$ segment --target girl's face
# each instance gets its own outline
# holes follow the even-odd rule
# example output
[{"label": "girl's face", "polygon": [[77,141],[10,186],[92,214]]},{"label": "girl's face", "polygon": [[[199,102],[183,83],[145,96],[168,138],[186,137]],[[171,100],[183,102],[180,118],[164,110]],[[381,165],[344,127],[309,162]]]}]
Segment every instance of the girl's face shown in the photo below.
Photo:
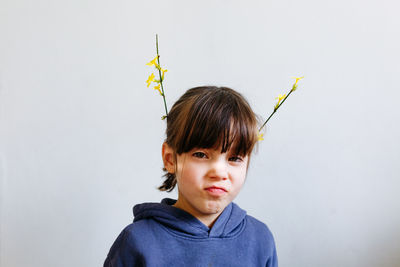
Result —
[{"label": "girl's face", "polygon": [[179,194],[175,206],[188,212],[210,227],[228,204],[232,202],[239,192],[245,180],[248,162],[248,156],[244,157],[232,154],[229,150],[225,153],[221,153],[221,148],[215,149],[194,149],[191,151],[177,155],[176,176]]}]

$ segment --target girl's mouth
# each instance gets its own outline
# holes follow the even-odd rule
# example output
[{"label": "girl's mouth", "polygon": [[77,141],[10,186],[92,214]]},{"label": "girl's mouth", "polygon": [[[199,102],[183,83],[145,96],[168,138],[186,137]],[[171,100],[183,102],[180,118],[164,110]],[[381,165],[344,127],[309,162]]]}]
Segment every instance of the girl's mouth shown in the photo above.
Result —
[{"label": "girl's mouth", "polygon": [[224,188],[218,187],[209,187],[207,188],[204,189],[211,195],[214,196],[221,196],[227,193],[227,192]]}]

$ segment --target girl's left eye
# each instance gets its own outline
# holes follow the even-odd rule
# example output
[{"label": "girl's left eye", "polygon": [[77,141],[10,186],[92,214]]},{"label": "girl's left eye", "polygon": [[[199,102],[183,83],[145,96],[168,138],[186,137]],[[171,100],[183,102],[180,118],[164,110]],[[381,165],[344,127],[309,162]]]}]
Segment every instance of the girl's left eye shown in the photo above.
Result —
[{"label": "girl's left eye", "polygon": [[202,152],[196,152],[192,154],[194,155],[192,156],[199,158],[206,158],[206,154]]},{"label": "girl's left eye", "polygon": [[237,156],[232,156],[234,157],[230,157],[229,160],[231,161],[238,162],[242,162],[243,160],[241,157]]}]

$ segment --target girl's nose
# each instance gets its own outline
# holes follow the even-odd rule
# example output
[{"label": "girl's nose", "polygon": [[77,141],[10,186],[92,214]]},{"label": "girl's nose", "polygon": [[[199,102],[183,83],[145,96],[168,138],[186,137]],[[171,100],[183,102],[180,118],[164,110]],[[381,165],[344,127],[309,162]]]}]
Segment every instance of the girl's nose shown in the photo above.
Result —
[{"label": "girl's nose", "polygon": [[228,179],[228,171],[227,167],[228,167],[226,162],[225,159],[215,159],[211,164],[210,174],[209,172],[210,177],[216,179],[220,180],[224,180]]}]

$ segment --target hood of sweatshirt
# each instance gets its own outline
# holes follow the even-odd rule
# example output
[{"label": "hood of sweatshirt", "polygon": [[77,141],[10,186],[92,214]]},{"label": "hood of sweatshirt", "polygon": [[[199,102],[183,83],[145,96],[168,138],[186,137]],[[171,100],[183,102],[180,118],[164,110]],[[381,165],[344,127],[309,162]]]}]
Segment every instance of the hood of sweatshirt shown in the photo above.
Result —
[{"label": "hood of sweatshirt", "polygon": [[164,198],[160,203],[146,203],[135,205],[133,209],[134,217],[134,222],[146,219],[152,219],[168,228],[177,234],[193,238],[208,238],[212,237],[217,238],[231,237],[239,233],[243,227],[245,222],[246,212],[233,202],[228,205],[216,220],[211,229],[189,213],[171,205],[175,204],[176,200],[168,198]]}]

